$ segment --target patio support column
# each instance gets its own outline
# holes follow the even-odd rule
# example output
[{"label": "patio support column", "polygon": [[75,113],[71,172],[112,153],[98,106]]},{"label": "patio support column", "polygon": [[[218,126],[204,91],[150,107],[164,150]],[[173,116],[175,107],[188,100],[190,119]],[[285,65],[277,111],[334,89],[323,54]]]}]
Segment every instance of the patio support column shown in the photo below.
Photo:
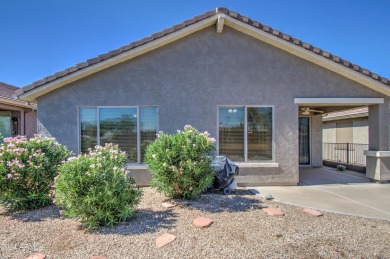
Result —
[{"label": "patio support column", "polygon": [[311,140],[311,150],[312,148],[311,154],[312,158],[311,159],[311,166],[314,167],[321,167],[323,163],[322,154],[322,116],[321,114],[319,115],[313,115],[311,118],[311,135],[312,133]]},{"label": "patio support column", "polygon": [[364,153],[366,156],[366,176],[374,181],[381,182],[386,182],[390,180],[390,144],[389,140],[390,128],[390,123],[389,98],[385,98],[385,102],[382,104],[378,104],[369,106],[369,150]]}]

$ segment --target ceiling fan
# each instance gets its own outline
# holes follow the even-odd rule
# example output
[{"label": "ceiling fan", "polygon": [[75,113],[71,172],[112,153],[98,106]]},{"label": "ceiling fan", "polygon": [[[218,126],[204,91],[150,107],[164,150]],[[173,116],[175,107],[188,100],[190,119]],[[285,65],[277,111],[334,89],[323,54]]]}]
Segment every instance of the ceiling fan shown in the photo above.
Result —
[{"label": "ceiling fan", "polygon": [[325,112],[321,110],[312,109],[309,107],[302,107],[300,110],[301,115],[309,116],[310,115],[315,114],[317,113],[322,114]]}]

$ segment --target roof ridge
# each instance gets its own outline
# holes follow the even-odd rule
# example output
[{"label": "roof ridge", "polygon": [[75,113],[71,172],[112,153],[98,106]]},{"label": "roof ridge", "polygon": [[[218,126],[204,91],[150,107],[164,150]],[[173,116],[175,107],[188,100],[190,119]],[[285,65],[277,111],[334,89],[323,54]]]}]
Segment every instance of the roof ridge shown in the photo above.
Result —
[{"label": "roof ridge", "polygon": [[252,19],[239,13],[224,7],[218,7],[201,14],[193,17],[184,21],[135,41],[87,60],[43,78],[23,87],[16,91],[16,95],[20,95],[42,85],[53,81],[65,76],[113,57],[165,36],[217,14],[224,14],[235,19],[283,40],[312,52],[317,55],[325,58],[364,75],[385,85],[390,87],[390,83],[389,79],[369,70],[331,53],[299,39],[295,38],[288,34],[282,32],[269,26]]}]

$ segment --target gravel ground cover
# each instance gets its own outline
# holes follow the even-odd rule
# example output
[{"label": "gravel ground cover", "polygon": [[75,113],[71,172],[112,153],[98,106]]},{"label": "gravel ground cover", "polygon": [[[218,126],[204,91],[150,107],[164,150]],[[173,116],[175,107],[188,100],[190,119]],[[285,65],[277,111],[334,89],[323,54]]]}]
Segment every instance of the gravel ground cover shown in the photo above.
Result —
[{"label": "gravel ground cover", "polygon": [[[114,227],[90,231],[82,229],[77,221],[62,217],[58,208],[54,205],[39,210],[11,215],[0,209],[0,258],[23,258],[38,252],[46,254],[48,258],[89,258],[93,255],[102,255],[113,258],[287,258],[390,258],[390,222],[362,218],[325,212],[322,217],[313,217],[302,212],[303,208],[265,200],[244,189],[237,190],[235,194],[225,196],[218,193],[208,193],[195,200],[187,201],[177,201],[179,205],[171,209],[166,209],[161,206],[162,202],[170,201],[149,188],[144,188],[144,194],[135,219]],[[156,247],[156,238],[166,232],[177,236],[176,240],[161,249]],[[215,221],[208,229],[197,229],[192,224],[192,220],[199,216],[207,217]],[[286,215],[282,217],[269,216],[260,209],[266,207],[280,208]]]}]

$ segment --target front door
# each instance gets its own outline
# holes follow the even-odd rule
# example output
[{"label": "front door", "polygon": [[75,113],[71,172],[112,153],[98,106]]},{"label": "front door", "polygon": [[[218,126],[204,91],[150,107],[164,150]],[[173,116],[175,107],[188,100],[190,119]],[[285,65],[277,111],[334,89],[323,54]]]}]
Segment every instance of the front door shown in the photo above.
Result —
[{"label": "front door", "polygon": [[308,117],[299,117],[299,164],[302,165],[310,165],[310,118]]}]

